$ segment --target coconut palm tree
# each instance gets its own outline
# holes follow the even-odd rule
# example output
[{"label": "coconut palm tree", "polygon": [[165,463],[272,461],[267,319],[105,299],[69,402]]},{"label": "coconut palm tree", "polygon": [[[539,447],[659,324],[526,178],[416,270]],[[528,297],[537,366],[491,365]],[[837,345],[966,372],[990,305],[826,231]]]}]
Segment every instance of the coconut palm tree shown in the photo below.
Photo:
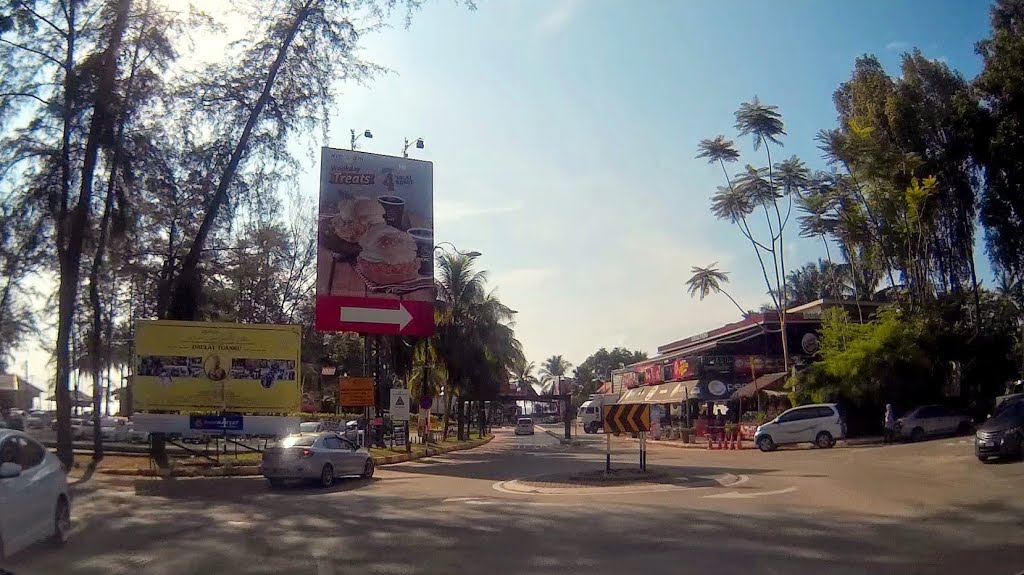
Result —
[{"label": "coconut palm tree", "polygon": [[542,362],[540,372],[541,376],[541,380],[544,384],[544,392],[554,386],[555,378],[559,376],[565,376],[566,372],[573,367],[571,363],[564,359],[563,355],[553,355]]},{"label": "coconut palm tree", "polygon": [[828,266],[833,297],[838,299],[841,297],[837,278],[835,276],[835,265],[831,255],[828,237],[835,227],[835,220],[830,215],[833,208],[833,201],[827,188],[819,188],[807,194],[798,196],[797,202],[798,208],[803,214],[797,218],[801,237],[810,238],[820,238],[825,249]]},{"label": "coconut palm tree", "polygon": [[476,255],[443,253],[437,258],[437,300],[435,304],[435,334],[432,339],[439,365],[443,364],[447,378],[445,384],[446,404],[444,426],[446,434],[453,396],[480,400],[497,395],[503,382],[507,384],[509,369],[523,356],[521,345],[515,336],[513,319],[516,312],[501,303],[494,291],[487,292],[487,274],[483,271],[477,271],[474,266]]},{"label": "coconut palm tree", "polygon": [[746,316],[747,312],[729,293],[722,288],[722,285],[728,283],[728,272],[722,271],[717,268],[717,261],[706,267],[692,266],[691,271],[692,275],[686,283],[689,289],[689,293],[691,297],[697,296],[701,301],[711,293],[723,293],[734,304],[743,316]]},{"label": "coconut palm tree", "polygon": [[526,362],[525,358],[521,361],[516,363],[510,371],[510,376],[516,380],[520,393],[527,393],[526,388],[532,386],[532,384],[539,383],[538,378],[532,374],[536,367],[535,362]]}]

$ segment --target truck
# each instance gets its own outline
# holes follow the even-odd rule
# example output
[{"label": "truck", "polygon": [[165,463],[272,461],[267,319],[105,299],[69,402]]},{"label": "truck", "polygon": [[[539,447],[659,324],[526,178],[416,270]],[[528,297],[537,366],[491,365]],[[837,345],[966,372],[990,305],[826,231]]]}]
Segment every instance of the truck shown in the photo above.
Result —
[{"label": "truck", "polygon": [[603,407],[606,405],[611,405],[616,403],[620,397],[620,393],[612,393],[610,394],[591,394],[587,400],[578,408],[577,418],[581,422],[586,433],[597,433],[603,426]]}]

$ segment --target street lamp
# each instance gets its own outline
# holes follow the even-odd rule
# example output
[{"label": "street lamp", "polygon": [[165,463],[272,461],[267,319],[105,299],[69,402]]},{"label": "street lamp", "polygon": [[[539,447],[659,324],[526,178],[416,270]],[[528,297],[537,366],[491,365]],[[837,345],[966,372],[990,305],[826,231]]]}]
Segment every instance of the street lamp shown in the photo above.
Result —
[{"label": "street lamp", "polygon": [[357,135],[355,129],[350,129],[351,135],[350,146],[351,150],[356,150],[356,142],[360,137],[364,137],[368,139],[372,139],[373,135],[369,129],[365,130],[361,135]]},{"label": "street lamp", "polygon": [[408,159],[408,149],[414,144],[417,149],[424,149],[424,140],[421,138],[416,138],[414,142],[410,142],[408,138],[405,138],[403,148],[403,157]]},{"label": "street lamp", "polygon": [[455,245],[450,242],[441,242],[433,246],[435,250],[447,251],[440,246],[445,245],[450,246],[453,251],[461,255],[473,258],[478,257],[482,255],[480,251],[475,251],[464,252],[458,249]]}]

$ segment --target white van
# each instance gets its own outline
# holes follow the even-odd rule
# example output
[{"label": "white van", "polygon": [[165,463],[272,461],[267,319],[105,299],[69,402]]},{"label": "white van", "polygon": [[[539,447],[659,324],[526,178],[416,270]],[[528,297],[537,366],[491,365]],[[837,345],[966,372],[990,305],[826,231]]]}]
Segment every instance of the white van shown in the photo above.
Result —
[{"label": "white van", "polygon": [[597,433],[603,426],[603,406],[607,405],[614,404],[618,401],[620,394],[592,394],[579,408],[577,414],[577,418],[581,423],[585,433]]},{"label": "white van", "polygon": [[534,426],[532,418],[528,417],[519,417],[515,429],[515,435],[519,435],[523,434],[530,435],[534,435]]},{"label": "white van", "polygon": [[779,445],[802,443],[813,443],[820,448],[830,448],[834,446],[837,439],[844,439],[846,432],[846,424],[841,415],[837,403],[806,405],[792,408],[784,412],[774,419],[758,427],[755,434],[755,443],[761,451],[772,451]]}]

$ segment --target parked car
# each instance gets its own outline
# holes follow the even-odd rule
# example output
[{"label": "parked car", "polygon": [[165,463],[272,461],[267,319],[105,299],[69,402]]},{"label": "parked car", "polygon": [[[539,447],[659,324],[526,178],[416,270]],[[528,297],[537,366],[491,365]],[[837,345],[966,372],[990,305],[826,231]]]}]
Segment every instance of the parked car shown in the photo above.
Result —
[{"label": "parked car", "polygon": [[370,479],[374,473],[374,462],[368,451],[334,432],[325,432],[313,434],[297,434],[286,436],[274,446],[264,451],[260,471],[268,480],[272,487],[279,487],[289,480],[315,480],[323,487],[330,487],[337,477],[355,475]]},{"label": "parked car", "polygon": [[846,425],[837,404],[813,404],[790,408],[771,421],[757,427],[755,434],[755,443],[761,451],[771,451],[780,445],[802,443],[813,443],[820,448],[832,448],[837,440],[846,436]]},{"label": "parked car", "polygon": [[533,420],[528,417],[518,418],[514,433],[517,435],[534,435],[534,427]]},{"label": "parked car", "polygon": [[1013,457],[1024,457],[1024,398],[1015,400],[1004,401],[997,406],[990,418],[977,428],[975,439],[975,454],[981,462],[988,462],[990,458]]},{"label": "parked car", "polygon": [[134,429],[134,424],[129,421],[127,428],[127,441],[131,443],[149,443],[150,437],[150,433],[143,431]]},{"label": "parked car", "polygon": [[24,431],[25,427],[24,418],[22,410],[16,409],[11,409],[5,414],[0,415],[0,427]]},{"label": "parked car", "polygon": [[62,543],[67,540],[70,532],[70,501],[65,471],[56,456],[26,434],[19,431],[4,429],[0,431],[0,507],[3,511],[0,515],[0,559],[6,558],[36,542],[52,539]]},{"label": "parked car", "polygon": [[896,421],[896,433],[900,437],[916,441],[920,440],[927,436],[957,433],[963,435],[970,433],[972,426],[972,420],[968,415],[956,412],[942,405],[925,405],[913,409]]},{"label": "parked car", "polygon": [[28,413],[25,419],[25,429],[44,429],[48,416],[48,412],[40,410],[36,410]]}]

